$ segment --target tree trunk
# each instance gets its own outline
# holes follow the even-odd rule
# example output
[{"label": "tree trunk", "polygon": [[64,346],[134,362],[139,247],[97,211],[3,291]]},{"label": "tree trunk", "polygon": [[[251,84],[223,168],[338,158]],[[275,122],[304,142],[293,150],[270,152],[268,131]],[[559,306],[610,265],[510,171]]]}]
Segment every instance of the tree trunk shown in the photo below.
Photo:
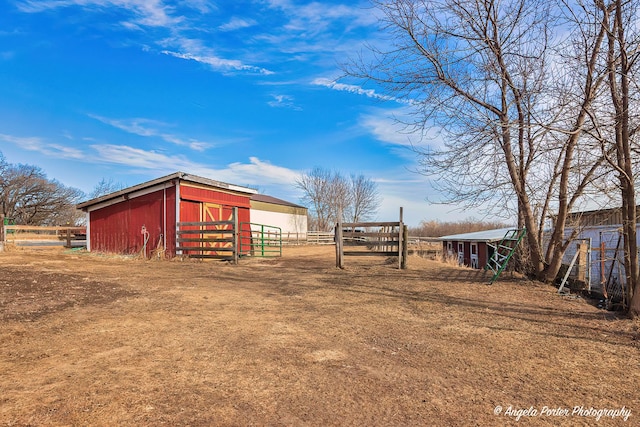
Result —
[{"label": "tree trunk", "polygon": [[629,309],[629,314],[631,317],[635,317],[640,316],[640,292],[636,286],[633,290],[633,294],[631,298]]},{"label": "tree trunk", "polygon": [[636,202],[635,195],[635,179],[632,161],[629,108],[630,94],[630,85],[629,81],[630,63],[628,58],[629,48],[626,43],[625,30],[625,21],[623,17],[623,4],[622,0],[616,0],[612,21],[608,11],[601,5],[605,18],[602,25],[608,27],[612,23],[612,29],[608,34],[608,46],[607,67],[611,99],[615,112],[615,119],[614,123],[616,159],[614,166],[618,173],[620,183],[622,203],[622,223],[624,242],[624,263],[626,279],[625,302],[627,311],[630,316],[640,315],[640,301],[637,295],[639,290],[638,286],[639,280],[638,262]]}]

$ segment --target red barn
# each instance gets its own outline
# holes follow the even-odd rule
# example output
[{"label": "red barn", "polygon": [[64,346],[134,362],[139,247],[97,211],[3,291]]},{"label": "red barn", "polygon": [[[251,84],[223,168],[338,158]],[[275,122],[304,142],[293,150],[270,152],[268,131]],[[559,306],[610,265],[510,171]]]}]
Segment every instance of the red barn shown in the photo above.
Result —
[{"label": "red barn", "polygon": [[87,213],[87,250],[94,251],[128,254],[141,253],[146,239],[147,253],[158,247],[165,248],[168,256],[176,256],[177,222],[219,221],[230,219],[234,207],[238,207],[238,222],[250,222],[250,197],[258,191],[252,189],[180,172],[172,174],[81,203],[77,207]]},{"label": "red barn", "polygon": [[488,230],[476,232],[445,236],[439,238],[443,243],[443,253],[452,257],[457,257],[459,264],[468,266],[473,268],[482,269],[486,265],[488,260],[494,252],[495,245],[502,240],[507,232],[514,228],[502,228],[500,229]]}]

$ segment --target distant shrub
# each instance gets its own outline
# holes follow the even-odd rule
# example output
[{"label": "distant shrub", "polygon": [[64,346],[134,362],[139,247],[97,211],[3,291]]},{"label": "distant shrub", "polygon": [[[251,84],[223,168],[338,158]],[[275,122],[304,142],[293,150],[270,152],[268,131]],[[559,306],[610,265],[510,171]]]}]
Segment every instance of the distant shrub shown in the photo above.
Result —
[{"label": "distant shrub", "polygon": [[410,236],[426,237],[440,237],[450,235],[474,232],[493,229],[504,228],[511,226],[511,225],[498,222],[479,221],[473,218],[468,219],[456,222],[443,222],[436,220],[422,221],[418,227],[412,227],[409,231]]}]

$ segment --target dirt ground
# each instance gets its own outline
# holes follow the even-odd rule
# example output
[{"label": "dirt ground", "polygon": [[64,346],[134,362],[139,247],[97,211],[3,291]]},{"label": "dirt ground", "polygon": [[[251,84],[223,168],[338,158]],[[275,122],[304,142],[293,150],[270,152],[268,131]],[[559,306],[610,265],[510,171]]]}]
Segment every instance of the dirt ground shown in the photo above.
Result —
[{"label": "dirt ground", "polygon": [[243,259],[237,267],[221,262],[149,261],[60,250],[32,251],[14,249],[0,253],[0,419],[1,425],[147,425],[152,426],[267,425],[310,426],[343,425],[417,425],[436,426],[503,425],[640,425],[640,324],[600,309],[583,298],[557,296],[555,288],[519,278],[504,278],[489,287],[482,273],[412,256],[405,271],[379,257],[347,257],[345,270],[336,269],[333,246],[287,247],[281,259]]}]

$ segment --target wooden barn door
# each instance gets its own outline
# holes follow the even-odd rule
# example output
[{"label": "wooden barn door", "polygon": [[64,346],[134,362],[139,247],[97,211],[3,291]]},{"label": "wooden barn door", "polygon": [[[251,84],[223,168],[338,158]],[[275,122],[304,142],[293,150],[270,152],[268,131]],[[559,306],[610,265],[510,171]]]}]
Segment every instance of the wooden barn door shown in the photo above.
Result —
[{"label": "wooden barn door", "polygon": [[[219,204],[209,203],[203,203],[201,217],[203,222],[233,221],[233,210],[231,207],[223,206]],[[233,247],[233,242],[209,242],[207,245],[214,248],[229,248],[231,251]],[[217,233],[209,231],[202,237],[209,238],[223,238],[230,236],[227,234]],[[215,230],[233,230],[233,224],[223,224],[215,226]],[[221,253],[215,252],[210,253],[213,255],[223,255],[228,254],[228,251],[221,251]]]}]

